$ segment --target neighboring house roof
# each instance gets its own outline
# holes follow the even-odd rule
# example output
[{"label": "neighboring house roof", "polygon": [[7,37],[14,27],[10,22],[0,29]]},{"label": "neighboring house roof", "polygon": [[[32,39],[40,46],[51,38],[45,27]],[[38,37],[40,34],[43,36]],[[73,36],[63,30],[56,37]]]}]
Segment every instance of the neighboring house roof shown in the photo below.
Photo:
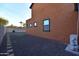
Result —
[{"label": "neighboring house roof", "polygon": [[31,7],[35,4],[33,2],[30,7],[31,10],[33,8]]}]

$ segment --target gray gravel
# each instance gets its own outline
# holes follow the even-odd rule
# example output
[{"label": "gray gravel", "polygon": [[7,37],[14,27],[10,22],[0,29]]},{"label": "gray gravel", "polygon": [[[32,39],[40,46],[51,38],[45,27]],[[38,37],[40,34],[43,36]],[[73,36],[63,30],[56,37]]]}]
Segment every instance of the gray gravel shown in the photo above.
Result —
[{"label": "gray gravel", "polygon": [[8,33],[9,35],[10,40],[13,48],[13,52],[15,56],[76,56],[76,55],[68,52],[64,50],[66,46],[65,44],[58,41],[47,39],[34,36],[26,34],[27,33],[19,32],[15,32],[13,33]]}]

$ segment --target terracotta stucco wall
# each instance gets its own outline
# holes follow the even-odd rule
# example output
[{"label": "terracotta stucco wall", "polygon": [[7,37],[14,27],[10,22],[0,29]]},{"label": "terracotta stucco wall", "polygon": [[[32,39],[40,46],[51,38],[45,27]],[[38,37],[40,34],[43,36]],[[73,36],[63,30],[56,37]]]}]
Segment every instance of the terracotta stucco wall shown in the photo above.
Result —
[{"label": "terracotta stucco wall", "polygon": [[[42,3],[44,4],[36,3],[38,4],[35,3],[32,8],[32,16],[31,20],[28,20],[28,24],[31,24],[29,23],[34,24],[32,23],[37,22],[37,27],[28,28],[26,31],[27,31],[27,33],[37,36],[38,36],[51,39],[56,40],[58,40],[64,42],[64,43],[68,43],[69,39],[69,35],[72,34],[78,33],[77,32],[77,12],[74,11],[74,4],[55,4],[57,3],[53,4],[48,4],[44,3],[46,4]],[[43,23],[42,23],[45,18],[50,18],[50,32],[43,32]]]}]

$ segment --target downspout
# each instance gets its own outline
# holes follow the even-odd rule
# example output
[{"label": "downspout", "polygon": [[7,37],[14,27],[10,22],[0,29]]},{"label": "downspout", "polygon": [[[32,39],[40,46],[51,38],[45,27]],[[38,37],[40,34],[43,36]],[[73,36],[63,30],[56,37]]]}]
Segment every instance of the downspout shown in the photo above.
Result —
[{"label": "downspout", "polygon": [[[78,12],[79,8],[79,4],[75,3],[77,4],[73,4],[75,5],[75,11],[77,14],[76,13],[77,18],[75,19],[76,21],[76,33],[78,34],[74,35],[72,34],[70,37],[70,44],[68,44],[65,50],[75,54],[78,55],[79,55],[79,16],[78,18],[79,14],[79,10]],[[72,43],[73,43],[73,44],[72,45]]]},{"label": "downspout", "polygon": [[77,34],[78,46],[79,44],[79,5],[78,3],[78,7],[77,18]]}]

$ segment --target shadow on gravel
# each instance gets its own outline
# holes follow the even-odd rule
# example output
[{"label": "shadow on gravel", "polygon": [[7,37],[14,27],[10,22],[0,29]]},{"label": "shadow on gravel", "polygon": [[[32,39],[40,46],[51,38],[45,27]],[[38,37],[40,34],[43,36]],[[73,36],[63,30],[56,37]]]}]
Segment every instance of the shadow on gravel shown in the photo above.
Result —
[{"label": "shadow on gravel", "polygon": [[12,44],[14,51],[15,56],[77,56],[64,50],[66,46],[65,44],[58,41],[48,39],[34,36],[26,34],[27,33],[20,33],[14,32],[16,33],[9,33]]}]

